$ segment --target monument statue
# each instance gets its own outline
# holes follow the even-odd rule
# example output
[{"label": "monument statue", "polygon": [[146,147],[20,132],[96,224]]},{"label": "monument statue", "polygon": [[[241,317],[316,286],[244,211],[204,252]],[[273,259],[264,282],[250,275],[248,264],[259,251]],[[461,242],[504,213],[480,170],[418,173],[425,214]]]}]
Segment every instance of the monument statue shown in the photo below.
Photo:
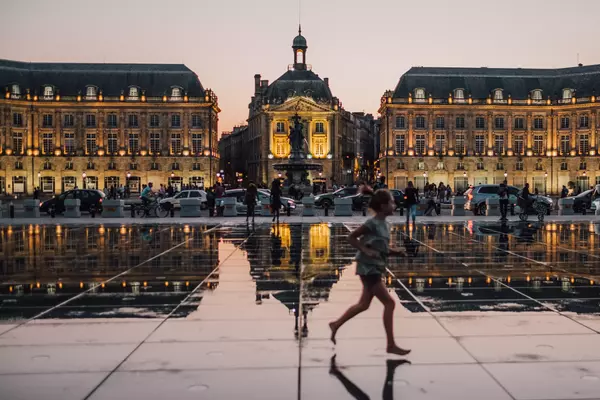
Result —
[{"label": "monument statue", "polygon": [[[303,155],[304,145],[303,147],[304,142],[303,125],[300,120],[300,116],[297,114],[292,117],[294,123],[293,128],[290,128],[290,133],[288,137],[290,142],[291,148],[292,158],[296,158],[297,155]],[[302,156],[298,158],[303,158]]]}]

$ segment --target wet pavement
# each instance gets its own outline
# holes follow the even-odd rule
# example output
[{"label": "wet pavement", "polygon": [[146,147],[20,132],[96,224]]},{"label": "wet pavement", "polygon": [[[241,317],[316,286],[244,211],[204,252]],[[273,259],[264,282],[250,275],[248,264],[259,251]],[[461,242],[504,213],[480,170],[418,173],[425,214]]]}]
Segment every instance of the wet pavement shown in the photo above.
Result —
[{"label": "wet pavement", "polygon": [[253,227],[242,223],[100,224],[17,224],[0,226],[0,399],[237,399],[483,399],[600,399],[600,225],[587,222],[509,223],[461,221],[392,226],[392,240],[409,252],[409,258],[391,258],[386,283],[396,301],[395,330],[399,345],[413,349],[407,360],[386,355],[381,306],[377,301],[339,331],[337,347],[330,344],[327,322],[337,317],[360,296],[361,285],[354,273],[354,251],[347,243],[348,232],[357,226],[355,218],[342,222],[258,224]]}]

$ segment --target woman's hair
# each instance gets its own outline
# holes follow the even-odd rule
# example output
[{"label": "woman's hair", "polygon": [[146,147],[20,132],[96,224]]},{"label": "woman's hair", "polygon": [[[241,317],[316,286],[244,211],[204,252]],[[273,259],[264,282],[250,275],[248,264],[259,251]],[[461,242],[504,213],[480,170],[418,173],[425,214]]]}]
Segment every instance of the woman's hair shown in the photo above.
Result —
[{"label": "woman's hair", "polygon": [[376,212],[380,211],[383,205],[389,203],[392,198],[391,193],[386,189],[379,189],[375,191],[368,185],[363,185],[361,191],[362,194],[371,195],[371,198],[369,203],[369,207]]},{"label": "woman's hair", "polygon": [[413,188],[413,182],[411,181],[409,181],[407,185],[408,188]]}]

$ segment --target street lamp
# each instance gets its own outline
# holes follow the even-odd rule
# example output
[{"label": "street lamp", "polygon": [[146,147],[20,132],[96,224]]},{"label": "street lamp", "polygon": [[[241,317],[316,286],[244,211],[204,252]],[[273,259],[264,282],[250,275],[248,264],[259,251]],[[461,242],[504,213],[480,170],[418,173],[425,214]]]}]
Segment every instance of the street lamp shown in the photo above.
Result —
[{"label": "street lamp", "polygon": [[86,179],[87,175],[84,171],[82,174],[82,181],[83,189],[86,189],[87,184]]},{"label": "street lamp", "polygon": [[546,196],[548,194],[547,189],[547,180],[548,174],[546,171],[544,175],[545,179],[545,192]]}]

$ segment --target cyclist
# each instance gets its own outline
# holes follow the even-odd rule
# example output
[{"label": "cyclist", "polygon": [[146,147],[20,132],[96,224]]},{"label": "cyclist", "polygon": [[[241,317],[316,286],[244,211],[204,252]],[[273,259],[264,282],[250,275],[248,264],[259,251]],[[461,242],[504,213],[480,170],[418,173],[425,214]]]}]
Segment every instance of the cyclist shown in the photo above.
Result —
[{"label": "cyclist", "polygon": [[143,206],[146,207],[153,201],[153,197],[154,195],[152,190],[153,184],[154,183],[150,182],[148,184],[143,190],[141,194],[141,198]]}]

